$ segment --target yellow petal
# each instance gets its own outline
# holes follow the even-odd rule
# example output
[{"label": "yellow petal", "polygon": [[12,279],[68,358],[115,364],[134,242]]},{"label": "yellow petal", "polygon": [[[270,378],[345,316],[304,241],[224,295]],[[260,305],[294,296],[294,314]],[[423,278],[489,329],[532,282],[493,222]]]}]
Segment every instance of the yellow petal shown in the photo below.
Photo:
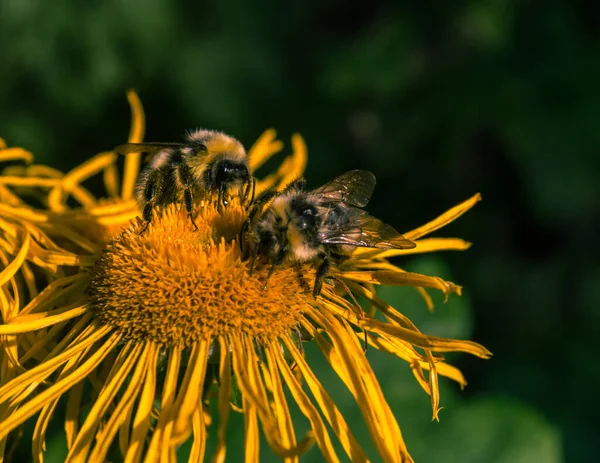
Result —
[{"label": "yellow petal", "polygon": [[472,243],[463,240],[458,238],[426,238],[413,241],[416,246],[410,249],[393,249],[385,250],[366,248],[359,248],[354,251],[352,255],[353,259],[386,259],[398,256],[407,255],[418,254],[441,251],[450,251],[448,250],[461,251],[471,248]]},{"label": "yellow petal", "polygon": [[[64,203],[66,200],[66,194],[72,192],[76,186],[86,179],[99,172],[116,161],[117,155],[112,152],[104,152],[95,156],[73,169],[62,178],[59,185],[52,189],[48,196],[48,204],[51,210],[56,212],[60,212],[64,210]],[[93,204],[95,201],[93,197],[85,197],[83,205],[86,206]],[[77,198],[79,201],[83,198]]]},{"label": "yellow petal", "polygon": [[[145,116],[142,104],[136,92],[130,89],[127,93],[127,97],[131,110],[131,126],[128,141],[130,143],[139,143],[143,141],[145,126]],[[124,170],[122,193],[122,199],[125,200],[132,198],[137,177],[140,170],[141,157],[141,153],[136,152],[126,154]]]},{"label": "yellow petal", "polygon": [[25,315],[20,317],[16,317],[10,320],[9,324],[0,325],[0,335],[22,333],[41,329],[85,314],[88,310],[86,306],[79,306],[74,308],[70,307],[64,307],[51,311],[39,313],[32,315]]},{"label": "yellow petal", "polygon": [[280,169],[282,174],[282,178],[278,187],[279,191],[283,191],[289,184],[303,175],[307,164],[307,148],[303,138],[300,134],[294,134],[292,137],[292,142],[293,152],[289,164],[283,163]]},{"label": "yellow petal", "polygon": [[[144,350],[139,357],[136,358],[135,353],[128,354],[137,364],[133,373],[127,382],[127,386],[115,408],[110,413],[110,417],[104,426],[96,434],[96,443],[94,448],[87,461],[102,463],[106,461],[106,455],[121,423],[127,418],[129,411],[133,408],[139,392],[142,386],[149,360],[154,356],[154,344],[150,343],[146,343]],[[126,366],[121,367],[121,371],[125,371]],[[105,387],[110,388],[110,384]]]},{"label": "yellow petal", "polygon": [[217,444],[213,456],[213,463],[221,463],[225,461],[226,451],[226,433],[230,410],[230,405],[232,385],[231,370],[231,355],[227,341],[223,337],[219,337],[220,356],[219,371],[219,389],[218,398],[219,424],[217,434]]},{"label": "yellow petal", "polygon": [[316,332],[310,325],[304,325],[315,338],[319,347],[328,361],[353,395],[362,412],[371,435],[383,460],[387,462],[396,462],[409,457],[407,453],[396,421],[384,398],[376,379],[353,332],[351,333],[344,327],[343,322],[331,317],[326,311],[310,310],[310,317],[322,327],[334,344],[329,344],[320,333]]},{"label": "yellow petal", "polygon": [[172,348],[169,352],[169,358],[166,375],[163,386],[160,413],[146,456],[145,461],[152,461],[159,459],[166,461],[170,461],[170,445],[164,445],[164,437],[168,441],[173,423],[171,419],[172,407],[176,397],[176,390],[181,358],[181,349],[177,348]]},{"label": "yellow petal", "polygon": [[172,441],[178,444],[189,437],[189,432],[193,414],[195,410],[201,403],[202,386],[204,384],[209,352],[210,341],[205,338],[195,343],[192,347],[185,374],[181,385],[178,394],[174,408],[176,413],[173,417],[175,424]]},{"label": "yellow petal", "polygon": [[276,131],[272,128],[265,131],[248,151],[248,160],[251,172],[255,172],[274,154],[282,150],[283,148],[283,143],[276,139]]},{"label": "yellow petal", "polygon": [[318,380],[305,360],[294,344],[288,338],[284,338],[283,341],[286,347],[291,354],[316,401],[329,424],[337,436],[343,448],[352,462],[368,462],[365,454],[353,435],[343,416],[329,395]]},{"label": "yellow petal", "polygon": [[[295,401],[302,412],[306,416],[310,422],[314,437],[326,461],[331,462],[339,462],[328,432],[318,412],[302,389],[302,388],[292,373],[284,358],[278,343],[269,345],[265,352],[272,362],[274,357],[279,371],[283,377]],[[309,439],[304,439],[307,447],[313,435],[309,435]]]},{"label": "yellow petal", "polygon": [[[296,446],[296,439],[291,416],[284,392],[281,380],[278,371],[278,366],[269,348],[265,348],[265,353],[267,358],[268,366],[265,370],[264,378],[269,377],[271,385],[272,407],[276,416],[280,433],[282,437],[282,444],[286,447],[290,448]],[[286,463],[298,462],[298,456],[285,459]],[[277,344],[278,352],[282,347]]]},{"label": "yellow petal", "polygon": [[19,147],[7,148],[4,142],[1,138],[2,143],[0,143],[0,162],[19,160],[23,160],[27,163],[33,162],[33,157],[32,153]]},{"label": "yellow petal", "polygon": [[72,385],[80,381],[86,377],[92,369],[96,368],[104,358],[120,341],[120,335],[112,335],[101,347],[70,375],[57,382],[52,386],[37,395],[29,401],[21,406],[0,422],[0,440],[4,437],[11,431],[16,428],[36,413],[47,403],[62,395],[66,391],[72,387]]},{"label": "yellow petal", "polygon": [[[193,438],[193,444],[190,453],[189,462],[203,462],[204,458],[206,442],[206,431],[202,416],[202,408],[200,407],[195,410],[192,418]],[[255,462],[259,462],[257,458]]]},{"label": "yellow petal", "polygon": [[81,382],[74,385],[68,393],[68,397],[65,418],[65,425],[64,425],[67,442],[67,448],[71,449],[76,437],[79,427],[80,411],[84,382]]},{"label": "yellow petal", "polygon": [[12,279],[23,263],[28,252],[31,241],[30,233],[25,233],[21,247],[18,252],[13,261],[4,268],[0,274],[0,286],[5,285],[8,281]]},{"label": "yellow petal", "polygon": [[451,222],[455,220],[471,208],[482,199],[479,192],[467,200],[444,213],[432,221],[407,233],[403,234],[405,238],[413,241],[438,229],[443,227]]},{"label": "yellow petal", "polygon": [[149,355],[149,362],[143,383],[143,386],[133,423],[131,439],[125,458],[125,463],[133,463],[139,461],[145,444],[147,434],[149,429],[156,387],[156,369],[158,353],[156,349],[152,355]]},{"label": "yellow petal", "polygon": [[367,271],[345,272],[339,274],[342,278],[363,283],[393,286],[404,286],[425,287],[437,289],[443,292],[446,298],[452,293],[461,294],[461,287],[436,276],[429,276],[410,272],[379,270]]},{"label": "yellow petal", "polygon": [[463,352],[472,354],[481,358],[490,358],[493,354],[487,349],[481,345],[472,341],[458,340],[425,335],[418,332],[397,326],[366,318],[358,321],[359,326],[363,327],[373,332],[391,335],[407,341],[416,346],[428,349],[434,352]]}]

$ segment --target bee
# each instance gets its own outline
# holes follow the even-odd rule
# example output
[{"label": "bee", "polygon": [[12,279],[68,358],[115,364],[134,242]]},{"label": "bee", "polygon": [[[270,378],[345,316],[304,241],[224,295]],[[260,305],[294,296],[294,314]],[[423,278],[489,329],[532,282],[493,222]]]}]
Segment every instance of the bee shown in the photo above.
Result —
[{"label": "bee", "polygon": [[[363,209],[368,203],[376,183],[375,175],[365,170],[353,170],[340,175],[327,184],[311,191],[305,191],[303,179],[295,181],[283,193],[268,193],[258,198],[250,217],[251,223],[247,225],[251,252],[251,272],[257,255],[266,257],[271,265],[267,280],[279,265],[320,261],[316,274],[313,292],[315,297],[320,294],[324,277],[329,273],[332,263],[337,264],[347,259],[356,247],[363,247],[383,249],[410,249],[417,245],[405,238],[391,226],[370,215]],[[272,199],[270,206],[259,216],[259,207]]]},{"label": "bee", "polygon": [[184,143],[131,143],[118,146],[114,150],[123,154],[134,152],[145,152],[151,155],[150,161],[140,175],[136,187],[136,197],[143,206],[143,217],[145,224],[139,235],[144,233],[151,221],[153,206],[184,202],[189,218],[197,231],[193,213],[194,198],[217,194],[217,207],[220,212],[222,206],[228,206],[228,194],[232,188],[244,204],[249,199],[252,203],[255,187],[255,180],[249,169],[247,154],[242,144],[235,138],[218,131],[200,129],[187,133]]}]

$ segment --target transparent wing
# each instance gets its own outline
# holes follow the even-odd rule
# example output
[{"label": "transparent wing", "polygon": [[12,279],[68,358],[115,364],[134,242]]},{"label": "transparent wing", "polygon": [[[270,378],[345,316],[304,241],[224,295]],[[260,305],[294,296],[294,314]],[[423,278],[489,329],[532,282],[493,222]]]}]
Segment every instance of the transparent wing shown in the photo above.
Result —
[{"label": "transparent wing", "polygon": [[376,177],[370,172],[362,170],[352,170],[340,175],[328,183],[316,189],[311,192],[319,197],[321,202],[325,203],[330,202],[334,203],[341,202],[353,206],[362,207],[366,206],[370,199],[376,183]]},{"label": "transparent wing", "polygon": [[142,152],[150,154],[154,154],[160,151],[167,149],[178,149],[187,146],[186,144],[182,143],[175,143],[150,142],[146,143],[129,143],[120,145],[114,148],[114,151],[120,154],[126,154],[131,153]]},{"label": "transparent wing", "polygon": [[359,209],[351,208],[349,215],[341,224],[332,223],[322,230],[319,237],[319,241],[324,244],[348,245],[352,246],[385,249],[410,249],[416,246],[413,242],[405,238],[391,226]]}]

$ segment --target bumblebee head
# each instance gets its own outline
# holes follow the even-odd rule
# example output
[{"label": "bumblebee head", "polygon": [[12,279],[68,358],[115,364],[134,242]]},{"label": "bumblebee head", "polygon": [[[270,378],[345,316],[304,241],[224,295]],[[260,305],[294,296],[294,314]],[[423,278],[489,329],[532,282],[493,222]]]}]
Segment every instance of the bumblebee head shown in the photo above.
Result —
[{"label": "bumblebee head", "polygon": [[214,181],[217,188],[219,188],[223,185],[228,185],[238,181],[247,182],[250,177],[248,166],[244,163],[234,161],[227,159],[223,159],[216,162],[213,168]]}]

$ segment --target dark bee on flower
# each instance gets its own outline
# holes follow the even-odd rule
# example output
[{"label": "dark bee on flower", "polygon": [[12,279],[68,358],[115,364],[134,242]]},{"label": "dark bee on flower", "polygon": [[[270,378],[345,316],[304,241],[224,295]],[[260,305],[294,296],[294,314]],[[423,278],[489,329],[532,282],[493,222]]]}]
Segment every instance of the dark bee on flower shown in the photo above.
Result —
[{"label": "dark bee on flower", "polygon": [[[332,264],[337,264],[347,259],[356,247],[363,247],[383,249],[408,249],[416,246],[413,242],[405,238],[391,226],[372,216],[362,209],[369,201],[376,183],[375,175],[367,171],[353,170],[339,176],[330,182],[312,191],[305,191],[303,179],[292,183],[283,193],[269,192],[259,197],[250,216],[246,234],[251,249],[251,269],[257,257],[264,256],[271,263],[270,276],[279,265],[319,261],[313,293],[315,297],[321,292],[323,279],[329,272]],[[261,213],[261,208],[272,199],[269,207]]]},{"label": "dark bee on flower", "polygon": [[132,152],[145,152],[151,155],[149,163],[140,174],[136,188],[136,196],[143,208],[143,216],[145,223],[140,235],[146,230],[152,219],[152,211],[155,206],[183,202],[193,225],[197,230],[193,214],[194,200],[217,196],[217,206],[219,210],[228,204],[231,192],[240,198],[242,203],[251,202],[254,191],[255,180],[249,170],[247,154],[242,144],[236,139],[222,132],[200,129],[187,133],[185,143],[131,143],[118,146],[115,151],[124,154]]}]

